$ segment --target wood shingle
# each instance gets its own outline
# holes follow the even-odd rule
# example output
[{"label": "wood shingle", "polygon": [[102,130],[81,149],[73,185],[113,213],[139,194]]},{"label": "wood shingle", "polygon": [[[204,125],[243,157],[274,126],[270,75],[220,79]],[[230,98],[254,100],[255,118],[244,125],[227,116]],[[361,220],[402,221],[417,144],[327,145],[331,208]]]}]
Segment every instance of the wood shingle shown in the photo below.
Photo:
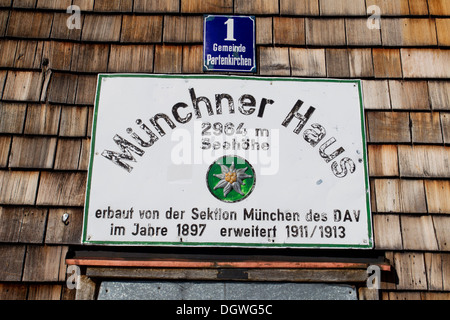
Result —
[{"label": "wood shingle", "polygon": [[43,80],[43,75],[39,72],[15,71],[9,71],[7,77],[3,94],[3,100],[26,101],[40,101],[41,92]]},{"label": "wood shingle", "polygon": [[14,204],[19,205],[34,205],[35,201],[39,178],[39,172],[25,171],[2,171],[0,173],[0,181],[2,181],[0,188],[0,203],[12,205]]},{"label": "wood shingle", "polygon": [[25,137],[14,137],[12,143],[11,151],[10,152],[9,167],[14,168],[31,168],[52,169],[56,146],[56,138]]},{"label": "wood shingle", "polygon": [[422,145],[410,146],[403,145],[398,147],[399,166],[400,174],[401,176],[410,177],[439,177],[450,178],[450,147],[432,146],[426,146]]},{"label": "wood shingle", "polygon": [[428,212],[431,213],[443,213],[450,214],[450,180],[425,180],[425,186],[427,202]]},{"label": "wood shingle", "polygon": [[[405,78],[450,78],[450,71],[448,67],[448,62],[450,59],[450,51],[446,50],[428,49],[405,49],[400,49],[401,53],[401,58],[403,69],[403,74]],[[422,62],[427,61],[427,64]]]},{"label": "wood shingle", "polygon": [[378,212],[395,213],[427,213],[424,185],[422,180],[411,180],[389,179],[375,179],[376,204]]}]

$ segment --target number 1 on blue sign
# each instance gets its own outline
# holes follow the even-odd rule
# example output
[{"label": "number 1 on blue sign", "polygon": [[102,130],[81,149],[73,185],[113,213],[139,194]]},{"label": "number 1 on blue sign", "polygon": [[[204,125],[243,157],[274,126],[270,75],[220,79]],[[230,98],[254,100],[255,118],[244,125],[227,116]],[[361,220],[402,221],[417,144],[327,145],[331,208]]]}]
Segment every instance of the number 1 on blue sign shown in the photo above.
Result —
[{"label": "number 1 on blue sign", "polygon": [[234,37],[234,20],[230,18],[225,23],[226,26],[227,24],[227,35],[226,39],[223,40],[227,41],[236,41],[236,39]]}]

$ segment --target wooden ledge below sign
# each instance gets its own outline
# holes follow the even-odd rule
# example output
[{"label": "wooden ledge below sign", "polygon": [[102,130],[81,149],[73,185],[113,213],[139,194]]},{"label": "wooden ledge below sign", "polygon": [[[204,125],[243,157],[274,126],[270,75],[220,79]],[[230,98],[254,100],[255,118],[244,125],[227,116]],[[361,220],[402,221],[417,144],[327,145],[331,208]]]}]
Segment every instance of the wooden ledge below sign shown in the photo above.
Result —
[{"label": "wooden ledge below sign", "polygon": [[185,251],[174,249],[155,249],[151,251],[147,249],[133,248],[88,248],[75,249],[66,256],[66,264],[81,267],[85,276],[100,281],[104,279],[159,280],[193,280],[198,281],[209,280],[252,281],[268,282],[266,281],[353,283],[365,283],[369,275],[368,268],[372,266],[378,267],[380,272],[389,273],[393,270],[382,252],[370,251],[362,251],[347,253],[328,251],[291,252],[267,251],[252,251],[249,255],[248,251],[232,249],[197,250],[192,248]]},{"label": "wooden ledge below sign", "polygon": [[[194,261],[170,259],[140,260],[112,259],[71,258],[73,259],[66,259],[66,265],[73,265],[95,267],[122,267],[145,268],[204,268],[208,269],[213,268],[228,268],[261,269],[362,269],[366,270],[372,263],[354,262],[324,262],[274,261]],[[378,263],[376,264],[382,271],[391,272],[391,266],[387,263]]]}]

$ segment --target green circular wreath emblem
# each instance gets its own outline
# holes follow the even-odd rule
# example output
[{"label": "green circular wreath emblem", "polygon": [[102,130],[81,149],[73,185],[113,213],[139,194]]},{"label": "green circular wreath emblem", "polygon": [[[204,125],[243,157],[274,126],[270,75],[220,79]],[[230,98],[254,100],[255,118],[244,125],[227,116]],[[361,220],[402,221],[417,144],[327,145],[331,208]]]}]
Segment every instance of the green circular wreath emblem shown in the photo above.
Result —
[{"label": "green circular wreath emblem", "polygon": [[224,156],[215,161],[209,168],[206,179],[208,188],[212,195],[218,199],[225,202],[232,203],[240,201],[248,197],[254,189],[256,180],[255,171],[248,161],[238,156]]}]

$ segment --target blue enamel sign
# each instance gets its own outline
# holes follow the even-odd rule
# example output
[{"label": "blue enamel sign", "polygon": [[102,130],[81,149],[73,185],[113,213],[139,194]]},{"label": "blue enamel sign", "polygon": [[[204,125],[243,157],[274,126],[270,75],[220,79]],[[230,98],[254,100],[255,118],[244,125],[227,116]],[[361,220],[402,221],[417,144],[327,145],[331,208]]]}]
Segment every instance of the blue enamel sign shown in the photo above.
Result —
[{"label": "blue enamel sign", "polygon": [[204,38],[203,71],[218,71],[241,72],[256,72],[255,33],[255,16],[235,16],[213,15],[205,15],[204,20]]}]

